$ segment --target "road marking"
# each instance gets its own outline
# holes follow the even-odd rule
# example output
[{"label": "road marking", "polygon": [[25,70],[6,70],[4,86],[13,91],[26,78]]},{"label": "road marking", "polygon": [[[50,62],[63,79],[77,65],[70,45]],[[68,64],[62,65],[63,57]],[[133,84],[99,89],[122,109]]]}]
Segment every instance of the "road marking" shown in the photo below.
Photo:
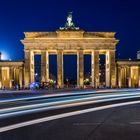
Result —
[{"label": "road marking", "polygon": [[140,122],[130,122],[130,124],[135,125],[140,125]]},{"label": "road marking", "polygon": [[24,122],[11,125],[3,127],[0,128],[0,132],[4,132],[15,129],[23,127],[32,125],[37,124],[44,122],[46,122],[54,120],[63,118],[72,116],[77,115],[83,114],[86,113],[98,111],[106,109],[118,107],[123,106],[136,104],[140,103],[140,101],[132,101],[130,102],[120,103],[108,105],[98,107],[94,108],[85,109],[83,110],[75,111],[67,113],[65,113],[61,114],[48,117],[44,117],[39,119],[32,120]]},{"label": "road marking", "polygon": [[86,126],[89,125],[87,126],[94,125],[100,125],[101,123],[102,122],[92,123],[88,122],[90,123],[73,123],[74,126]]}]

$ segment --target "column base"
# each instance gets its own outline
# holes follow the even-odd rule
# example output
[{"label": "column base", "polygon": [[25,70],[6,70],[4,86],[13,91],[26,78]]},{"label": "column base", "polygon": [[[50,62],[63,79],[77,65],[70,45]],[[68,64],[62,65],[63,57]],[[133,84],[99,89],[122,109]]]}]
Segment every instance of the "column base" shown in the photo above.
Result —
[{"label": "column base", "polygon": [[64,85],[57,85],[57,89],[61,89],[64,88]]}]

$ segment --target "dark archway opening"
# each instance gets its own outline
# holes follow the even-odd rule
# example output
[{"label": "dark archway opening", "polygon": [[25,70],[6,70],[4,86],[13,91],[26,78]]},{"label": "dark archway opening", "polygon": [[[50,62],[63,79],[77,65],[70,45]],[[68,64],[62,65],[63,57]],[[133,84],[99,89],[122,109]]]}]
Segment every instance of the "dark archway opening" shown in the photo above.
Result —
[{"label": "dark archway opening", "polygon": [[50,55],[49,56],[49,78],[54,81],[57,81],[57,55],[53,54],[55,55],[52,54]]},{"label": "dark archway opening", "polygon": [[63,67],[64,73],[64,83],[66,87],[72,87],[76,85],[77,85],[77,55],[64,55],[63,58],[63,63],[64,69]]},{"label": "dark archway opening", "polygon": [[99,70],[100,84],[101,89],[102,88],[106,86],[106,56],[104,54],[100,54],[102,55],[99,55]]},{"label": "dark archway opening", "polygon": [[35,54],[34,57],[34,76],[35,82],[41,82],[41,55]]},{"label": "dark archway opening", "polygon": [[85,56],[84,54],[84,85],[90,85],[91,81],[91,55],[90,54],[86,54]]}]

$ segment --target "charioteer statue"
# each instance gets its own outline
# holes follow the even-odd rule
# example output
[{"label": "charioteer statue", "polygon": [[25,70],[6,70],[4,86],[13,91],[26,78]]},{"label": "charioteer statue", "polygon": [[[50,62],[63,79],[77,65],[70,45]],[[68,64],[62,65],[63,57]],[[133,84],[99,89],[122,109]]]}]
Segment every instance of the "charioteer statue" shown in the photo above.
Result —
[{"label": "charioteer statue", "polygon": [[72,19],[72,12],[69,12],[68,17],[67,15],[67,20],[65,26],[66,27],[60,27],[60,30],[79,30],[79,27],[75,27],[75,26]]}]

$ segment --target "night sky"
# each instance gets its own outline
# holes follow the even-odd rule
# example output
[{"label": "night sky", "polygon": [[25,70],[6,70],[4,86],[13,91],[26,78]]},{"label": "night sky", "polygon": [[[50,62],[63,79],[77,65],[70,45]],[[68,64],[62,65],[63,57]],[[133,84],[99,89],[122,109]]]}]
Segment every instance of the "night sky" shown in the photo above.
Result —
[{"label": "night sky", "polygon": [[140,39],[140,1],[138,0],[37,0],[1,0],[0,3],[0,50],[6,55],[8,59],[24,59],[23,52],[23,46],[20,41],[20,40],[24,38],[23,31],[54,31],[65,24],[67,14],[69,11],[73,11],[73,16],[75,24],[80,27],[86,31],[113,31],[117,32],[116,38],[120,40],[120,42],[117,47],[117,51],[120,53],[118,58],[130,58],[128,57],[134,58],[136,57],[136,53],[140,48],[139,37]]}]

